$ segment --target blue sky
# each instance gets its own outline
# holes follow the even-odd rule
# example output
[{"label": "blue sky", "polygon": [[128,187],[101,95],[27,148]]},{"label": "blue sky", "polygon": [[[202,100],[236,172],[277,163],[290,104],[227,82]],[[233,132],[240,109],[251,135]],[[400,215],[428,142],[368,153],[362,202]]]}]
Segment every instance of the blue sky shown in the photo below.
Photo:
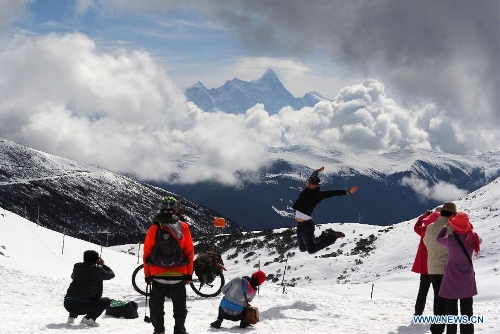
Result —
[{"label": "blue sky", "polygon": [[273,51],[274,55],[270,56],[266,49],[244,47],[236,31],[205,12],[196,9],[196,5],[171,7],[157,4],[153,1],[145,1],[143,7],[137,8],[132,2],[124,1],[120,3],[95,1],[72,1],[39,0],[35,1],[19,1],[8,34],[41,34],[54,33],[63,34],[78,31],[92,38],[102,52],[111,52],[116,48],[145,50],[160,63],[179,87],[184,89],[199,81],[203,82],[208,88],[220,86],[227,80],[237,77],[243,80],[253,80],[261,76],[267,68],[273,68],[288,89],[297,97],[313,90],[323,92],[326,96],[333,97],[339,89],[348,84],[358,83],[363,77],[341,77],[342,69],[321,52],[313,52],[299,59],[285,52]]},{"label": "blue sky", "polygon": [[[66,1],[44,0],[0,0],[0,135],[17,143],[61,156],[144,177],[162,179],[174,173],[183,181],[214,180],[235,184],[242,170],[253,172],[269,163],[269,148],[303,145],[358,153],[369,152],[382,153],[405,148],[421,148],[456,154],[479,154],[500,149],[500,28],[498,18],[500,2],[491,0],[477,2],[433,1],[404,2],[393,0],[360,1],[320,0],[277,0],[271,1],[207,0],[86,0]],[[332,101],[297,111],[285,108],[276,115],[270,115],[262,105],[256,105],[243,115],[205,112],[186,100],[182,90],[199,81],[209,88],[216,87],[231,79],[253,80],[259,78],[269,67],[273,70],[287,89],[297,97],[315,90]]]}]

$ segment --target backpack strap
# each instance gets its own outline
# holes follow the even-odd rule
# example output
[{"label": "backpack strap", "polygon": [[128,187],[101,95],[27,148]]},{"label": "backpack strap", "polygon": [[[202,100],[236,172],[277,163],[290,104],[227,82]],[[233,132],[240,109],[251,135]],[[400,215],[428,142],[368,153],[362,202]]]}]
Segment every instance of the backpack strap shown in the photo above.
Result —
[{"label": "backpack strap", "polygon": [[166,224],[160,223],[158,222],[153,223],[157,225],[157,227],[156,236],[157,238],[161,228],[164,231],[169,233],[172,237],[178,241],[180,240],[180,239],[172,229],[165,225],[168,225]]},{"label": "backpack strap", "polygon": [[247,306],[250,306],[250,304],[249,304],[247,296],[244,290],[244,278],[242,278],[241,282],[242,286],[242,290]]},{"label": "backpack strap", "polygon": [[455,237],[458,243],[465,254],[468,260],[471,265],[472,267],[473,265],[472,260],[469,254],[465,248],[465,247],[460,239],[457,234],[454,234]]}]

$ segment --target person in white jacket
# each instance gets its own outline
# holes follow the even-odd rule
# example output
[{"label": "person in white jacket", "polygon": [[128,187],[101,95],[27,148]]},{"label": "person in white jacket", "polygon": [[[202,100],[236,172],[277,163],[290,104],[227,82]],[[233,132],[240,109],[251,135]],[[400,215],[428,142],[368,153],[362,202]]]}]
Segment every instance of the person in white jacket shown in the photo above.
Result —
[{"label": "person in white jacket", "polygon": [[[445,247],[437,243],[436,239],[441,229],[447,225],[449,218],[455,216],[457,211],[455,203],[447,202],[442,205],[441,216],[433,223],[427,226],[424,239],[424,243],[427,249],[428,255],[427,263],[428,265],[428,273],[430,278],[434,293],[433,311],[435,315],[445,315],[445,301],[438,295],[440,290],[441,283],[443,278],[446,264],[448,260],[448,248]],[[431,333],[443,333],[445,329],[445,324],[431,324],[430,329]],[[450,233],[453,229],[448,227]]]},{"label": "person in white jacket", "polygon": [[240,321],[240,328],[244,328],[250,325],[244,321],[245,315],[245,307],[247,304],[247,299],[250,303],[254,298],[257,291],[257,287],[264,283],[266,279],[266,274],[260,270],[253,273],[251,277],[246,276],[242,277],[237,277],[233,279],[222,288],[222,292],[224,296],[220,302],[217,320],[211,323],[210,326],[214,328],[220,328],[223,320],[224,319],[235,321]]}]

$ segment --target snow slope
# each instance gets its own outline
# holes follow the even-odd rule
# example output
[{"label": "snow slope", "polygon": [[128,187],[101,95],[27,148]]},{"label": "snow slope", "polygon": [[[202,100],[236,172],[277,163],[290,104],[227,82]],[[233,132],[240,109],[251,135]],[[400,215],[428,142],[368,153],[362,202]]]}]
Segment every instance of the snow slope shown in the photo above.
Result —
[{"label": "snow slope", "polygon": [[[261,322],[252,328],[240,330],[236,323],[225,321],[220,331],[210,328],[209,323],[215,319],[220,298],[200,298],[188,289],[188,315],[186,326],[189,333],[317,333],[428,333],[428,325],[412,324],[413,307],[418,285],[418,275],[409,271],[419,240],[412,228],[414,221],[407,221],[388,227],[353,224],[333,225],[347,234],[345,239],[314,255],[296,252],[286,263],[275,262],[272,254],[265,248],[254,249],[255,255],[246,259],[243,253],[232,259],[226,259],[231,250],[224,254],[228,280],[235,276],[251,274],[255,270],[253,266],[260,261],[263,270],[269,274],[282,274],[276,284],[269,281],[262,286],[253,304],[261,310]],[[107,248],[69,237],[38,226],[8,211],[0,209],[0,291],[0,334],[23,333],[75,333],[75,329],[96,333],[152,333],[153,327],[143,321],[146,300],[134,291],[130,283],[130,276],[138,261],[137,256],[126,252],[132,245]],[[458,209],[469,213],[477,231],[483,239],[480,255],[475,264],[479,295],[474,298],[475,314],[484,316],[484,323],[476,325],[476,333],[498,333],[500,322],[498,310],[500,306],[499,260],[500,248],[500,178],[457,202]],[[102,326],[98,328],[87,328],[81,324],[65,325],[67,314],[62,305],[62,300],[68,286],[73,263],[81,261],[83,250],[96,249],[117,275],[113,280],[105,282],[105,295],[111,298],[136,301],[140,306],[138,319],[129,320],[112,318],[104,315],[98,319]],[[351,254],[357,239],[373,234],[377,237],[373,244],[375,248],[366,256]],[[166,301],[166,322],[167,334],[172,332],[171,303]],[[342,248],[343,253],[335,257],[319,258]],[[425,314],[431,314],[432,296],[428,296]],[[317,233],[329,225],[318,226]]]}]

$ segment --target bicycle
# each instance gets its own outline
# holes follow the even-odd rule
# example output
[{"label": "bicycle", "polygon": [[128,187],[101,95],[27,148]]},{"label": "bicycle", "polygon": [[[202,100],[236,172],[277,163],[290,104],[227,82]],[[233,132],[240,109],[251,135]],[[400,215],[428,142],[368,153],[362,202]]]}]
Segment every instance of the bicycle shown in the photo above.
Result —
[{"label": "bicycle", "polygon": [[[214,273],[214,279],[211,283],[204,282],[198,278],[193,277],[193,281],[190,284],[191,289],[198,295],[202,297],[214,297],[220,294],[221,290],[225,283],[223,271],[226,271],[225,267],[220,263],[216,262],[216,269]],[[146,293],[146,285],[144,277],[143,264],[140,264],[134,271],[132,275],[132,284],[134,288],[138,293],[142,295],[149,296],[150,294],[149,290]],[[194,272],[192,276],[196,275]],[[144,285],[144,289],[142,288]]]}]

